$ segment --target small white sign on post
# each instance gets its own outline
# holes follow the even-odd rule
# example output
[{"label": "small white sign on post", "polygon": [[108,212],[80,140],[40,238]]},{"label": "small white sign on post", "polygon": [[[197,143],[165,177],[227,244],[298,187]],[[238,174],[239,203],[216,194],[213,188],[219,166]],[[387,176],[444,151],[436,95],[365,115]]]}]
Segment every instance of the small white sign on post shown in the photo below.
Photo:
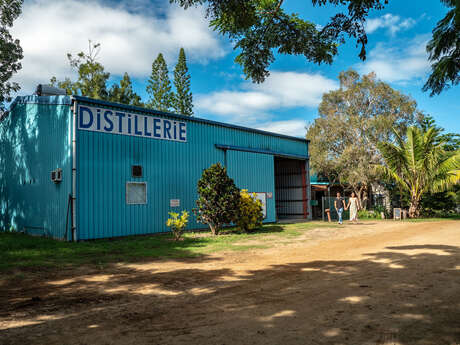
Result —
[{"label": "small white sign on post", "polygon": [[179,207],[180,205],[180,199],[170,199],[170,207]]},{"label": "small white sign on post", "polygon": [[[256,199],[260,200],[262,204],[262,208],[263,214],[264,219],[267,218],[267,209],[266,207],[267,193],[257,193],[256,191]],[[250,194],[252,194],[251,192]]]}]

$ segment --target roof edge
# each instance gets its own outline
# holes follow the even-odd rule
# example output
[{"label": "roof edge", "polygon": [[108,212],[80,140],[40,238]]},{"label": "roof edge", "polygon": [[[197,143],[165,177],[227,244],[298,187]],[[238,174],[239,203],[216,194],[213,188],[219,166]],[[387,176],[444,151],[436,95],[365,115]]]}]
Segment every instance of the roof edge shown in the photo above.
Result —
[{"label": "roof edge", "polygon": [[200,118],[192,116],[188,116],[167,112],[160,111],[141,107],[99,100],[82,96],[74,95],[71,96],[72,100],[101,105],[109,106],[146,113],[154,115],[160,115],[167,116],[179,119],[202,123],[235,129],[265,135],[273,136],[285,139],[300,141],[305,143],[309,143],[311,141],[306,139],[272,132],[237,125]]},{"label": "roof edge", "polygon": [[231,150],[245,152],[264,154],[280,157],[301,160],[309,160],[309,156],[305,155],[300,155],[287,153],[283,152],[267,150],[247,147],[238,146],[221,144],[215,144],[215,147],[219,149],[226,150]]}]

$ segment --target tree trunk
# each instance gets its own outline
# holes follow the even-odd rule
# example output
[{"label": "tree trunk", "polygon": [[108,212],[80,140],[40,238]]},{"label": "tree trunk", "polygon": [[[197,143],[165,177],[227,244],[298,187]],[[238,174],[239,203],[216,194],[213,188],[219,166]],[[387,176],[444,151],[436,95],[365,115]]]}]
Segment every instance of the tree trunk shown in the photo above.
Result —
[{"label": "tree trunk", "polygon": [[362,204],[361,191],[360,190],[356,192],[355,193],[358,200],[358,208],[360,209],[363,207],[361,206]]},{"label": "tree trunk", "polygon": [[363,186],[362,192],[363,194],[362,199],[362,203],[361,205],[362,209],[366,210],[368,206],[368,189],[366,184],[364,185]]},{"label": "tree trunk", "polygon": [[366,191],[367,189],[365,185],[362,185],[358,190],[354,190],[355,193],[358,200],[358,205],[359,209],[363,209],[366,210],[367,208],[367,196]]},{"label": "tree trunk", "polygon": [[420,214],[419,205],[420,201],[418,197],[414,196],[411,196],[409,211],[409,217],[412,218],[418,218]]},{"label": "tree trunk", "polygon": [[211,231],[212,235],[218,235],[219,231],[219,226],[211,223],[209,224]]}]

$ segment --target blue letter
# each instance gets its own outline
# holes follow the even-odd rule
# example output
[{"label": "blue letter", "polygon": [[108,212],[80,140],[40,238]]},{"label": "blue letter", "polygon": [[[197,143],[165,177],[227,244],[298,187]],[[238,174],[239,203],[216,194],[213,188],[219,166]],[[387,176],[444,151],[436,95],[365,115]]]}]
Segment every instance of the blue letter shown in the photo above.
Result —
[{"label": "blue letter", "polygon": [[179,139],[182,141],[186,141],[186,124],[181,122],[179,125]]},{"label": "blue letter", "polygon": [[135,119],[134,117],[135,125],[135,129],[134,133],[137,135],[141,135],[144,134],[140,131],[138,131],[138,116],[136,115],[134,115]]},{"label": "blue letter", "polygon": [[128,133],[131,134],[131,114],[128,114]]},{"label": "blue letter", "polygon": [[97,109],[97,130],[99,131],[101,127],[100,114],[100,109]]},{"label": "blue letter", "polygon": [[171,122],[165,119],[163,120],[164,132],[164,137],[166,140],[166,134],[168,138],[171,139],[170,131],[171,127]]},{"label": "blue letter", "polygon": [[154,137],[161,138],[161,133],[158,132],[161,130],[161,127],[157,124],[161,122],[161,120],[157,118],[154,118]]},{"label": "blue letter", "polygon": [[126,117],[125,116],[125,113],[119,112],[115,112],[115,115],[119,117],[119,121],[118,132],[121,133],[122,133],[122,118]]},{"label": "blue letter", "polygon": [[[79,118],[80,118],[79,124],[79,128],[85,129],[91,127],[93,122],[93,114],[91,110],[89,108],[80,106],[79,108],[80,110]],[[83,115],[85,111],[89,116],[89,122],[85,124],[83,119]]]},{"label": "blue letter", "polygon": [[151,132],[148,132],[148,117],[146,116],[144,116],[144,130],[145,136],[150,136],[151,138],[152,134]]},{"label": "blue letter", "polygon": [[113,115],[112,111],[109,110],[105,111],[104,116],[105,122],[109,124],[111,126],[107,127],[107,125],[104,126],[104,130],[107,131],[112,131],[113,129],[113,123],[109,116],[107,115]]}]

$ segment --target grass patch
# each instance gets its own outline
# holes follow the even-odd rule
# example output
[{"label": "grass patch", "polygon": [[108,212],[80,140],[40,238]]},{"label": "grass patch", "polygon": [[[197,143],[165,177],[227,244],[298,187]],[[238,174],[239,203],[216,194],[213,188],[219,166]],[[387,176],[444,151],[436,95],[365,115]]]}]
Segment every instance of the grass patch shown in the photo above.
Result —
[{"label": "grass patch", "polygon": [[[260,229],[252,233],[240,233],[236,228],[225,228],[220,236],[213,236],[209,233],[197,232],[188,232],[184,234],[182,241],[173,241],[171,234],[132,237],[108,240],[98,240],[76,243],[62,242],[46,238],[32,237],[27,235],[15,233],[0,233],[0,271],[32,267],[62,267],[84,265],[103,265],[108,263],[141,261],[152,258],[187,258],[196,257],[223,251],[245,251],[253,249],[268,248],[275,244],[277,239],[288,238],[295,238],[312,229],[322,227],[334,227],[335,225],[319,222],[309,222],[307,223],[283,224],[275,224],[265,225]],[[263,243],[252,243],[254,241]]]},{"label": "grass patch", "polygon": [[402,221],[409,222],[434,222],[439,221],[456,220],[460,220],[460,214],[458,215],[453,215],[448,217],[444,217],[422,218],[407,218]]}]

